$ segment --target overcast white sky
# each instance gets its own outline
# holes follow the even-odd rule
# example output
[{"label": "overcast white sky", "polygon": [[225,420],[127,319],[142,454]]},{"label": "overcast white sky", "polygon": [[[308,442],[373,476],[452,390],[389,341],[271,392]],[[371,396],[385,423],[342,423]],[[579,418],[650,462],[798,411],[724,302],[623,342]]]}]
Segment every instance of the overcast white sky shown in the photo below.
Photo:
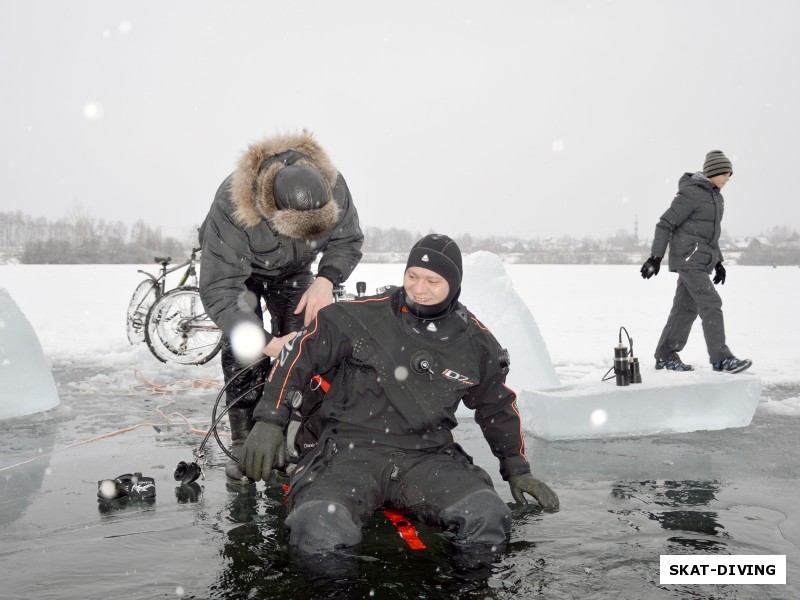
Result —
[{"label": "overcast white sky", "polygon": [[79,203],[97,218],[134,222],[140,218],[174,236],[203,220],[217,188],[248,144],[266,135],[305,128],[312,130],[349,183],[364,226],[396,226],[423,232],[602,237],[632,226],[638,216],[640,237],[652,238],[653,226],[674,195],[680,174],[700,169],[707,150],[721,148],[733,161],[735,175],[726,188],[725,230],[732,235],[754,235],[781,224],[800,230],[800,204],[791,174],[799,168],[800,60],[800,2],[623,0],[482,1],[214,1],[0,0],[0,210],[57,218]]}]

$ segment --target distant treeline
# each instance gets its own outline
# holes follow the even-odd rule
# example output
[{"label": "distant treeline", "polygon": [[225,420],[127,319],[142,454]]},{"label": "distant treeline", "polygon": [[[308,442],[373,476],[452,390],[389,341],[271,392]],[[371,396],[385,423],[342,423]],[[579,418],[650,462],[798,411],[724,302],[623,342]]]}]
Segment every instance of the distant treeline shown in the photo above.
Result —
[{"label": "distant treeline", "polygon": [[55,220],[31,217],[20,212],[8,213],[0,212],[0,251],[8,258],[13,258],[27,264],[137,264],[151,262],[155,255],[183,256],[189,252],[192,245],[196,245],[196,232],[187,231],[186,240],[162,235],[160,228],[149,225],[140,220],[129,227],[120,221],[112,222],[94,218],[79,209],[70,212],[66,217]]},{"label": "distant treeline", "polygon": [[[512,262],[540,264],[625,264],[640,263],[648,256],[652,240],[640,239],[629,231],[620,230],[615,234],[604,239],[588,237],[578,238],[574,236],[522,238],[503,236],[475,236],[468,234],[453,236],[463,252],[490,251]],[[727,262],[751,265],[800,265],[800,233],[784,225],[759,236],[735,240],[723,234],[720,244]],[[374,262],[391,261],[404,261],[410,246],[424,234],[395,228],[365,227],[365,241],[363,249],[366,257]]]},{"label": "distant treeline", "polygon": [[[139,221],[130,226],[91,217],[82,208],[71,209],[66,217],[55,220],[30,217],[20,212],[0,213],[0,263],[11,259],[30,264],[61,264],[94,263],[140,264],[150,262],[155,255],[186,256],[197,243],[197,226],[189,228],[182,240],[163,235],[160,228]],[[628,231],[622,230],[604,239],[571,236],[524,238],[500,236],[453,235],[463,252],[490,251],[512,262],[547,264],[628,264],[641,262],[649,254],[650,240],[639,239]],[[783,226],[756,237],[734,240],[724,235],[720,242],[727,262],[752,265],[800,265],[800,236],[796,230]],[[426,233],[390,227],[364,226],[365,242],[362,250],[368,262],[391,262],[404,261],[410,246]]]},{"label": "distant treeline", "polygon": [[[588,237],[576,238],[571,236],[553,237],[521,238],[510,236],[477,236],[470,234],[453,234],[453,238],[464,253],[488,251],[505,257],[516,262],[548,264],[623,264],[638,261],[649,242],[638,240],[629,232],[621,231],[603,240]],[[364,227],[365,239],[363,250],[368,257],[376,256],[391,259],[390,255],[399,253],[404,261],[409,248],[425,233],[415,232],[394,228]]]}]

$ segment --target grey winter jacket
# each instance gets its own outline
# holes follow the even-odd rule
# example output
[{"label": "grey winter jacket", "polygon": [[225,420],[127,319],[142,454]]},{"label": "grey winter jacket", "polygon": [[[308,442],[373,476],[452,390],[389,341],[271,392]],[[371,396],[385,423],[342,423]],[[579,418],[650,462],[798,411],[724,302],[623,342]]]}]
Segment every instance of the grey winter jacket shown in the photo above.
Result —
[{"label": "grey winter jacket", "polygon": [[[362,234],[357,213],[345,180],[331,163],[326,153],[308,133],[272,137],[251,145],[241,158],[235,171],[220,186],[200,231],[202,252],[200,274],[200,294],[205,309],[214,322],[229,336],[235,324],[246,321],[263,326],[254,312],[243,300],[247,291],[246,282],[251,278],[263,283],[292,281],[291,277],[308,272],[318,253],[322,253],[317,272],[337,285],[347,279],[361,258]],[[290,164],[312,165],[323,174],[329,189],[329,201],[320,208],[305,211],[278,208],[272,194],[272,187],[277,171]],[[268,341],[273,337],[266,331]]]},{"label": "grey winter jacket", "polygon": [[697,269],[712,272],[715,265],[723,259],[719,244],[724,206],[724,200],[719,189],[703,174],[699,173],[685,173],[680,179],[679,190],[668,209],[661,217],[655,228],[654,238],[651,249],[651,255],[655,257],[664,257],[669,244],[669,270]]}]

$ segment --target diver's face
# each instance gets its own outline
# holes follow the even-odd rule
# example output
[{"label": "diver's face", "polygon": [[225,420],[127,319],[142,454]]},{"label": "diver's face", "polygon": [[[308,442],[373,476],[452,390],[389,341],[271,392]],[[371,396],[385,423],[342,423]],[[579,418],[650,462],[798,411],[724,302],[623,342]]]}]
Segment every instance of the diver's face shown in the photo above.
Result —
[{"label": "diver's face", "polygon": [[438,304],[445,300],[449,292],[449,285],[443,277],[431,270],[419,267],[409,267],[404,274],[404,288],[407,295],[415,302],[420,305],[433,305]]}]

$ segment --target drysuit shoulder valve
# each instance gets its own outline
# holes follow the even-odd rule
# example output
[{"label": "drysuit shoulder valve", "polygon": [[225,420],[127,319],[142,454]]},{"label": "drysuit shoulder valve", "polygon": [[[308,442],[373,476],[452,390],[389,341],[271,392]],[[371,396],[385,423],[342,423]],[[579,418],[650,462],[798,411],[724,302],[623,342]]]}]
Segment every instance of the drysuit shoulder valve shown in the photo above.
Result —
[{"label": "drysuit shoulder valve", "polygon": [[428,374],[429,379],[433,380],[433,373],[432,369],[433,363],[433,359],[430,353],[426,350],[419,350],[411,356],[410,364],[412,371],[418,374]]}]

